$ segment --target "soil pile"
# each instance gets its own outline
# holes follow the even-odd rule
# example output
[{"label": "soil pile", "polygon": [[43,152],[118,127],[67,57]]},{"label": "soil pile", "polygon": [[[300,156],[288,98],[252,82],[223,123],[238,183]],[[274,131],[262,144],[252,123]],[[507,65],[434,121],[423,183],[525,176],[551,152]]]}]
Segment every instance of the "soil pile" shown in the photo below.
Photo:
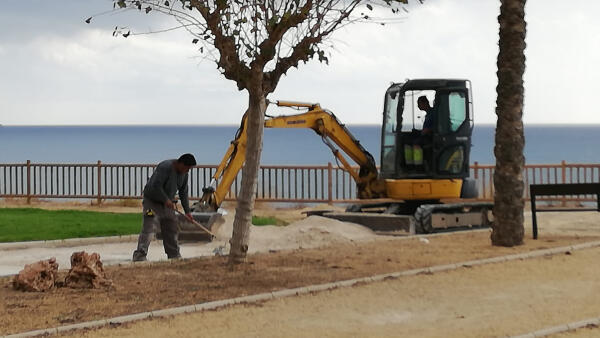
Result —
[{"label": "soil pile", "polygon": [[49,259],[36,262],[31,264],[25,265],[24,269],[19,272],[20,273],[13,278],[13,287],[18,290],[38,292],[42,292],[54,288],[57,277],[58,267],[58,263],[56,263],[56,259],[54,257]]},{"label": "soil pile", "polygon": [[98,253],[89,254],[84,251],[73,253],[71,257],[71,267],[65,279],[65,286],[73,288],[98,288],[112,285],[112,281],[106,278],[104,269]]},{"label": "soil pile", "polygon": [[[296,222],[294,222],[286,226],[252,226],[250,234],[250,252],[303,248],[308,248],[319,247],[335,243],[346,243],[365,240],[371,240],[377,238],[376,234],[368,228],[355,224],[318,216],[311,216]],[[231,237],[233,226],[233,216],[227,215],[224,223],[213,231],[219,240],[227,240]]]}]

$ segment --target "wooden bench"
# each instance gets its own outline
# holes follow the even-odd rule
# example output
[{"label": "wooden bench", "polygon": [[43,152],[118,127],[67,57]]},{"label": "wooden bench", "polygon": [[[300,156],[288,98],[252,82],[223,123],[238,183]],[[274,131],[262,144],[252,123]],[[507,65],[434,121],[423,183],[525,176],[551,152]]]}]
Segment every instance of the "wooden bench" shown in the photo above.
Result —
[{"label": "wooden bench", "polygon": [[[600,183],[583,183],[581,184],[534,184],[530,185],[531,208],[532,214],[532,221],[533,239],[537,239],[538,235],[536,212],[550,212],[573,211],[596,211],[600,212]],[[568,208],[546,209],[536,210],[536,196],[556,196],[558,195],[597,195],[597,208]]]}]

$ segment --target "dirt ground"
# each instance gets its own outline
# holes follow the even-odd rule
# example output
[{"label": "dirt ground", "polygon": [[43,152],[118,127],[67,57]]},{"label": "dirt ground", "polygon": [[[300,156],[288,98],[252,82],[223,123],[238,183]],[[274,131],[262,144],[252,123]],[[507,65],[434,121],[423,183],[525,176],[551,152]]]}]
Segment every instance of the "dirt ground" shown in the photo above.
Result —
[{"label": "dirt ground", "polygon": [[596,326],[591,326],[593,327],[588,327],[575,330],[576,331],[572,331],[550,336],[553,338],[595,338],[600,336],[600,328]]},{"label": "dirt ground", "polygon": [[[531,331],[597,316],[600,297],[600,270],[594,268],[600,259],[600,248],[572,252],[572,254],[466,268],[427,275],[420,275],[315,294],[269,301],[258,305],[240,305],[218,310],[143,321],[112,328],[106,328],[85,332],[77,332],[76,336],[93,337],[156,337],[167,336],[190,337],[201,336],[208,337],[374,337],[502,337],[527,333]],[[576,336],[592,336],[599,331],[586,329],[570,334]]]},{"label": "dirt ground", "polygon": [[114,287],[106,290],[76,290],[60,288],[46,293],[26,293],[14,291],[10,286],[10,278],[0,278],[0,334],[6,334],[164,308],[198,303],[282,289],[354,278],[395,271],[541,249],[592,240],[599,237],[576,237],[563,235],[547,236],[537,241],[528,240],[523,246],[512,248],[499,248],[490,246],[488,232],[465,232],[431,238],[427,244],[417,238],[383,240],[340,244],[322,248],[254,254],[249,257],[249,263],[230,271],[224,257],[203,258],[151,266],[107,267],[107,276],[114,281]]},{"label": "dirt ground", "polygon": [[[355,237],[365,237],[367,242],[350,238],[343,244],[327,238],[338,238],[331,232],[310,224],[310,231],[292,226],[268,232],[267,228],[256,230],[253,248],[264,247],[266,252],[251,255],[248,264],[230,272],[223,257],[201,258],[154,266],[112,267],[107,268],[108,275],[114,282],[114,287],[107,290],[82,290],[60,289],[41,294],[16,292],[11,289],[9,278],[0,278],[0,334],[12,333],[164,308],[198,303],[276,290],[415,268],[566,245],[600,238],[600,213],[539,213],[540,240],[534,242],[527,233],[525,245],[515,248],[496,248],[490,246],[488,232],[466,232],[433,238],[427,244],[417,238],[401,239],[364,234],[358,229]],[[35,201],[30,206],[51,209],[73,209],[118,212],[139,212],[139,206],[133,201],[107,202],[100,206],[74,202],[63,203]],[[305,218],[301,211],[317,209],[331,209],[331,206],[321,205],[310,207],[281,208],[276,204],[258,204],[254,214],[261,216],[274,216],[288,222],[294,222]],[[280,247],[282,239],[304,249],[290,250]],[[24,201],[14,200],[0,206],[28,206]],[[319,248],[306,249],[305,243],[313,243],[315,238],[321,240]],[[525,226],[530,232],[531,214],[525,213]],[[230,213],[228,218],[232,218],[235,204],[228,204],[224,206]],[[439,288],[446,291],[455,289],[455,282],[451,282],[452,287]],[[345,226],[338,229],[344,233]],[[225,236],[230,231],[224,228]],[[148,298],[149,294],[160,295]]]}]

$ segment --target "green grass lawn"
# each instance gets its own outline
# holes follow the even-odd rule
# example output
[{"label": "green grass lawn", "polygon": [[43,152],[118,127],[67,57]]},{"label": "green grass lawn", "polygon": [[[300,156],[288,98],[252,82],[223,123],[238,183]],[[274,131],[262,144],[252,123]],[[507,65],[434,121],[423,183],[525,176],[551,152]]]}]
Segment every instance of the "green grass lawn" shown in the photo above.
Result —
[{"label": "green grass lawn", "polygon": [[141,213],[116,213],[69,210],[47,210],[31,208],[0,208],[0,242],[7,242],[74,238],[138,234],[141,228]]},{"label": "green grass lawn", "polygon": [[[141,228],[141,213],[117,213],[71,210],[48,210],[33,208],[0,208],[0,242],[9,242],[43,240],[108,236],[138,234]],[[253,216],[252,223],[257,226],[266,225],[273,225],[284,226],[288,223],[275,217],[263,217]]]},{"label": "green grass lawn", "polygon": [[252,224],[256,226],[273,225],[281,226],[285,226],[289,223],[285,221],[271,216],[263,217],[257,216],[253,216],[252,219]]}]

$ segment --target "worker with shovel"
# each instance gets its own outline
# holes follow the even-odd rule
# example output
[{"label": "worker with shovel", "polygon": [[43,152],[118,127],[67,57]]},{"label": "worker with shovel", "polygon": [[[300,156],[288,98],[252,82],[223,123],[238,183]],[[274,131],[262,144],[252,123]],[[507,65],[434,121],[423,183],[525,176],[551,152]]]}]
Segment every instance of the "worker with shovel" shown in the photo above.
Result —
[{"label": "worker with shovel", "polygon": [[188,221],[194,222],[190,212],[187,183],[189,170],[197,164],[193,155],[188,153],[183,155],[176,159],[162,161],[156,168],[144,188],[143,195],[143,223],[141,232],[139,236],[137,249],[133,252],[133,261],[145,261],[150,243],[155,232],[156,226],[160,225],[165,252],[169,259],[181,258],[178,240],[178,216],[174,199],[177,192]]}]

